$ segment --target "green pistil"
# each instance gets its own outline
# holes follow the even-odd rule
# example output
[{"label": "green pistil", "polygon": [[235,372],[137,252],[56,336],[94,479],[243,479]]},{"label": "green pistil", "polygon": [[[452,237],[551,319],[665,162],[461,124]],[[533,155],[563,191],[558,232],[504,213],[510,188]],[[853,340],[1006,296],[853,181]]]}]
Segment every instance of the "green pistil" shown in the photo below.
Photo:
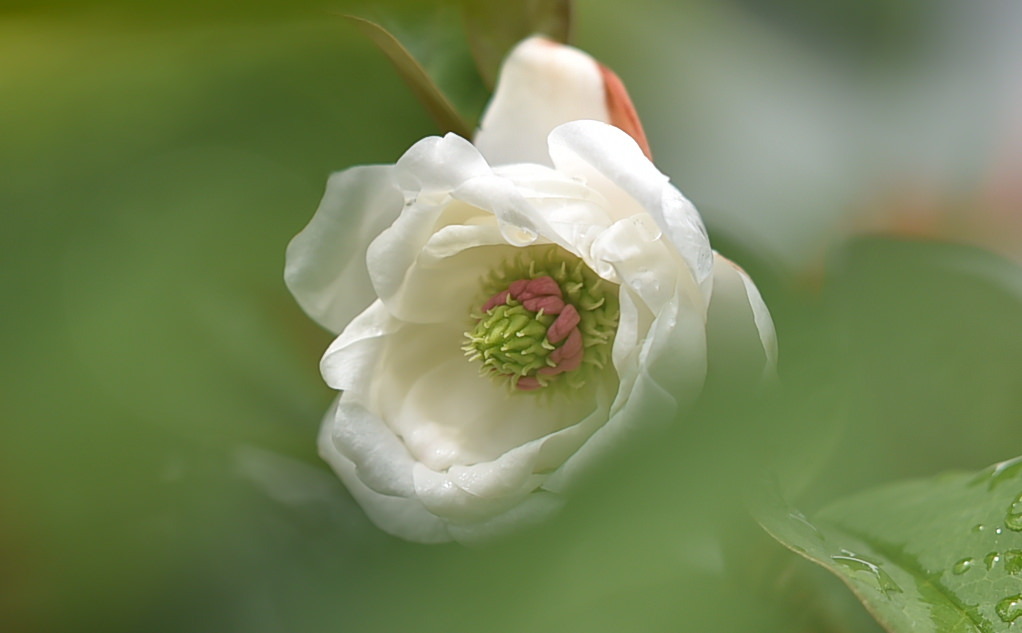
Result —
[{"label": "green pistil", "polygon": [[546,333],[555,316],[526,310],[518,301],[510,298],[506,304],[497,306],[481,317],[472,331],[467,333],[467,343],[464,348],[472,360],[481,360],[485,373],[508,377],[520,377],[534,374],[541,368],[554,365],[548,358],[555,347],[546,339]]}]

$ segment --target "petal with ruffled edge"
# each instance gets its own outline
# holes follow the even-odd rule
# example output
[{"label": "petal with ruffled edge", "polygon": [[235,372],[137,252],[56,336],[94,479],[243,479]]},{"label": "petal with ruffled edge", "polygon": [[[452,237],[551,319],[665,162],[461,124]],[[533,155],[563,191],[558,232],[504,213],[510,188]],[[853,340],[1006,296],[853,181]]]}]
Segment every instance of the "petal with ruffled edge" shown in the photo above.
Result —
[{"label": "petal with ruffled edge", "polygon": [[[519,529],[528,524],[536,524],[546,519],[563,505],[563,499],[552,493],[536,490],[518,498],[516,502],[492,514],[480,516],[476,519],[441,517],[429,510],[419,495],[430,486],[420,480],[422,488],[418,494],[394,494],[374,488],[380,483],[363,462],[360,466],[347,455],[344,441],[337,437],[337,428],[349,423],[348,412],[339,411],[340,403],[336,400],[324,419],[318,442],[321,457],[328,463],[372,521],[382,529],[400,538],[423,543],[440,543],[452,540],[468,544],[485,542]],[[451,487],[442,480],[432,482],[441,487]]]},{"label": "petal with ruffled edge", "polygon": [[451,540],[446,524],[443,520],[428,511],[422,503],[413,496],[386,495],[372,489],[360,479],[354,462],[341,452],[334,440],[334,430],[337,424],[336,417],[337,401],[327,412],[320,431],[318,443],[320,456],[328,463],[372,521],[381,528],[396,536],[408,540],[425,543],[439,543]]},{"label": "petal with ruffled edge", "polygon": [[397,218],[404,206],[404,198],[393,182],[393,166],[360,166],[336,173],[329,179],[326,192],[314,216],[307,226],[291,240],[286,252],[285,281],[301,307],[318,323],[335,333],[340,332],[354,316],[367,307],[377,297],[368,276],[365,256],[369,243]]},{"label": "petal with ruffled edge", "polygon": [[695,208],[645,156],[632,138],[617,128],[594,121],[576,121],[559,126],[549,136],[550,154],[558,171],[585,179],[588,185],[600,191],[621,219],[644,211],[650,215],[684,260],[696,282],[709,294],[713,257],[705,227]]}]

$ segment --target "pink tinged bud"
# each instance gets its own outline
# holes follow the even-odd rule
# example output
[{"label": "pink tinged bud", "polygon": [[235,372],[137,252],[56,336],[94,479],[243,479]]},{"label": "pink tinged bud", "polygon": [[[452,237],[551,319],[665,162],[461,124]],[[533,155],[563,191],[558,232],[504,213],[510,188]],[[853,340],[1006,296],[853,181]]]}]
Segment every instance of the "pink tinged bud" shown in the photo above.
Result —
[{"label": "pink tinged bud", "polygon": [[651,151],[636,110],[623,83],[615,73],[604,65],[597,63],[603,80],[607,108],[611,124],[621,129],[630,135],[638,144],[647,158],[652,159]]},{"label": "pink tinged bud", "polygon": [[577,331],[577,327],[581,320],[576,308],[570,304],[566,304],[556,319],[547,330],[547,338],[551,343],[556,344],[568,337],[572,331]]}]

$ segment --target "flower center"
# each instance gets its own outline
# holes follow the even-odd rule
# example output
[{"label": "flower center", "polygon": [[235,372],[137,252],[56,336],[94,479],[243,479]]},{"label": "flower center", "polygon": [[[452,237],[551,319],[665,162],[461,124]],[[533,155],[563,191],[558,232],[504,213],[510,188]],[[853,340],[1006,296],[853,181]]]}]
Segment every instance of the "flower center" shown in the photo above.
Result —
[{"label": "flower center", "polygon": [[485,300],[473,315],[475,326],[467,332],[463,349],[471,360],[482,362],[481,372],[520,391],[535,391],[556,384],[566,384],[573,389],[581,387],[589,376],[606,365],[617,326],[619,311],[614,285],[598,277],[579,259],[568,254],[558,247],[536,247],[493,271],[484,283]]}]

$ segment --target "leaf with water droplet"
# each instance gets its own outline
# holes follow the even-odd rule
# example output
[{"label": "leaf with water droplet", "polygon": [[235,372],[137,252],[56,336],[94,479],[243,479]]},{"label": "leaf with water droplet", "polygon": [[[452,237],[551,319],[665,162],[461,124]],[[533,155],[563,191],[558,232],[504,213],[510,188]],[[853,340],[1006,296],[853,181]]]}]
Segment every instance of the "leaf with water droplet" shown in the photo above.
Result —
[{"label": "leaf with water droplet", "polygon": [[968,557],[960,560],[955,563],[951,571],[956,575],[961,575],[965,573],[972,568],[974,563],[974,558]]},{"label": "leaf with water droplet", "polygon": [[1022,616],[1022,595],[1014,595],[1005,598],[998,602],[995,608],[997,615],[1003,622],[1012,623],[1017,619]]},{"label": "leaf with water droplet", "polygon": [[1022,550],[1016,549],[1011,549],[1003,552],[1002,557],[1004,561],[1004,567],[1006,572],[1010,574],[1019,574],[1022,570]]},{"label": "leaf with water droplet", "polygon": [[977,473],[958,473],[894,484],[841,499],[808,518],[779,501],[758,511],[760,522],[778,541],[838,576],[887,630],[893,633],[996,633],[1013,630],[1022,617],[1022,461],[1012,459]]},{"label": "leaf with water droplet", "polygon": [[1004,522],[1005,526],[1014,531],[1022,531],[1022,493],[1020,493],[1013,501],[1009,507]]}]

